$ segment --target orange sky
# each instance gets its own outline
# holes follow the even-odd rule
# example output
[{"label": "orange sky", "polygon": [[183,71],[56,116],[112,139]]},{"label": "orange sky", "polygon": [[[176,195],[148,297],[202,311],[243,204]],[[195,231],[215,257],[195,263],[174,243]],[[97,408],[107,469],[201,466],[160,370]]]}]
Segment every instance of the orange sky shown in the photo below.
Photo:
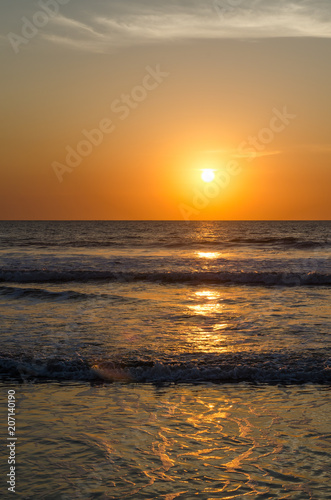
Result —
[{"label": "orange sky", "polygon": [[[313,0],[299,10],[269,12],[275,2],[255,2],[255,12],[241,5],[226,15],[215,3],[207,8],[205,2],[134,2],[90,2],[73,0],[58,7],[57,15],[38,17],[36,3],[18,0],[15,8],[6,0],[3,9],[1,46],[2,88],[0,218],[8,219],[330,219],[331,152],[329,91],[331,82],[330,51],[331,28],[314,9]],[[211,168],[223,181],[208,187],[200,178],[202,168]],[[320,9],[331,12],[330,2],[321,2]],[[22,17],[31,21],[30,32],[23,26]],[[36,29],[38,20],[46,25]],[[236,164],[236,174],[228,171]]]}]

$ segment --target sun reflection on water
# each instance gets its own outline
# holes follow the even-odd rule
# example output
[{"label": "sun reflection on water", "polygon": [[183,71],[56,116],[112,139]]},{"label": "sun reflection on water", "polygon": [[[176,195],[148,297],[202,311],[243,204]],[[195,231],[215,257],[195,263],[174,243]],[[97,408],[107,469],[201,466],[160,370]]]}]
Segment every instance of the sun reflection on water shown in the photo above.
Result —
[{"label": "sun reflection on water", "polygon": [[[81,498],[82,490],[85,498],[162,498],[170,500],[175,498],[232,498],[236,500],[246,498],[327,498],[329,462],[328,450],[329,398],[328,391],[313,387],[279,386],[239,384],[218,384],[156,386],[148,384],[115,384],[93,385],[77,383],[64,388],[56,384],[41,384],[23,385],[22,412],[25,416],[21,449],[22,465],[20,474],[29,498],[36,498],[36,491],[52,489],[56,498]],[[50,471],[57,470],[59,474],[41,475],[37,486],[35,480],[44,463],[48,463]],[[49,436],[50,419],[52,423],[52,440]],[[34,452],[38,442],[38,454]]]},{"label": "sun reflection on water", "polygon": [[206,252],[198,251],[197,254],[199,258],[210,259],[215,259],[220,257],[220,252]]},{"label": "sun reflection on water", "polygon": [[193,296],[193,300],[199,299],[204,299],[209,302],[202,302],[201,304],[201,300],[196,304],[188,306],[190,310],[194,311],[197,314],[202,315],[206,315],[219,314],[221,309],[223,308],[222,304],[218,303],[221,301],[221,295],[218,291],[212,290],[201,290],[195,292]]},{"label": "sun reflection on water", "polygon": [[215,291],[209,290],[204,290],[202,291],[198,291],[193,294],[197,297],[202,297],[211,300],[218,299],[221,295],[220,293]]},{"label": "sun reflection on water", "polygon": [[229,340],[227,335],[220,334],[220,332],[216,330],[212,329],[209,331],[206,329],[196,328],[187,333],[187,343],[191,345],[190,347],[206,353],[225,352],[229,352],[228,343],[229,345]]},{"label": "sun reflection on water", "polygon": [[218,290],[210,289],[202,289],[194,292],[192,296],[193,304],[187,306],[195,318],[202,317],[198,324],[186,332],[187,343],[193,348],[205,352],[228,352],[229,337],[225,334],[225,330],[230,326],[224,319],[223,312],[224,306],[222,303],[222,294]]}]

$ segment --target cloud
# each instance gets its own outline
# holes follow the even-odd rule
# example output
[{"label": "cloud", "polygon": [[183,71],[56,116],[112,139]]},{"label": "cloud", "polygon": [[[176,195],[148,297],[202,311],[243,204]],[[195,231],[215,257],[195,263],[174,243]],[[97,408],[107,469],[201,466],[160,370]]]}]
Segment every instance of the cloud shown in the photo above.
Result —
[{"label": "cloud", "polygon": [[[298,144],[284,150],[276,150],[254,151],[254,158],[277,155],[281,154],[290,153],[302,153],[325,154],[331,154],[331,144],[323,144]],[[241,159],[252,158],[252,152],[246,152],[239,149],[219,148],[221,149],[215,149],[202,151],[203,154],[221,156]]]},{"label": "cloud", "polygon": [[276,37],[314,37],[331,38],[331,0],[209,0],[169,0],[168,2],[159,0],[116,0],[87,2],[86,0],[71,0],[68,5],[61,7],[61,14],[51,19],[49,28],[42,35],[44,40],[92,52],[104,52],[113,47],[124,46],[140,43],[152,43],[166,41],[189,39],[254,39]]},{"label": "cloud", "polygon": [[242,152],[242,153],[237,152],[237,153],[233,155],[233,157],[241,159],[242,158],[246,159],[247,158],[252,158],[252,156],[255,158],[277,155],[282,154],[282,151],[278,150],[270,151],[256,151],[247,153]]},{"label": "cloud", "polygon": [[238,149],[221,149],[209,150],[202,152],[208,154],[223,155],[227,157],[242,159],[252,158],[253,153],[254,154],[254,158],[282,154],[282,151],[278,150],[260,151],[253,151],[247,152],[239,151],[239,147]]},{"label": "cloud", "polygon": [[44,32],[40,35],[44,40],[70,48],[86,52],[104,52],[111,43],[110,35],[106,36],[103,33],[99,33],[93,26],[79,20],[67,17],[63,15],[59,15],[52,20],[53,30]]}]

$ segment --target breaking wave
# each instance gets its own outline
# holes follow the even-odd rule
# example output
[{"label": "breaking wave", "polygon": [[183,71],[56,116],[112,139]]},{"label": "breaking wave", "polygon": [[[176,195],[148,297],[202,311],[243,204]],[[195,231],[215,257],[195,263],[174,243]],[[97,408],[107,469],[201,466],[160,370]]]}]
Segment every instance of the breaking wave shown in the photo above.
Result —
[{"label": "breaking wave", "polygon": [[202,382],[223,383],[238,383],[242,382],[272,384],[301,384],[306,383],[331,384],[331,359],[319,353],[307,355],[273,353],[254,354],[241,354],[210,355],[198,359],[194,355],[191,360],[187,354],[185,360],[178,356],[168,360],[142,360],[141,358],[125,360],[90,362],[81,358],[73,359],[50,358],[46,359],[18,358],[7,356],[0,356],[0,379],[11,380],[41,382],[46,380],[63,381],[91,381],[139,383],[198,383]]}]

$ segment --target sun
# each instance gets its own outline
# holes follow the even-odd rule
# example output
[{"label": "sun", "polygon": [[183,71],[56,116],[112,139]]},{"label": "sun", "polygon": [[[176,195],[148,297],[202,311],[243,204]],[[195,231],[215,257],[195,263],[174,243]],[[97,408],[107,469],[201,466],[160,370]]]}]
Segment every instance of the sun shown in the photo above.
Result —
[{"label": "sun", "polygon": [[203,169],[202,172],[201,177],[203,181],[208,183],[213,181],[215,177],[214,171],[211,169]]}]

